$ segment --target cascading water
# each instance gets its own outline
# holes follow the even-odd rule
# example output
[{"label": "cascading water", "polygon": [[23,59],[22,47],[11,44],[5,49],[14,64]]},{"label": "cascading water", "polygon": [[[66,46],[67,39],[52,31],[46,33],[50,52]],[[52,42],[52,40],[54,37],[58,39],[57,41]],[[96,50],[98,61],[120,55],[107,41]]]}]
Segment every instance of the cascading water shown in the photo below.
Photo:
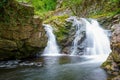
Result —
[{"label": "cascading water", "polygon": [[47,45],[44,50],[43,55],[47,55],[45,56],[49,55],[52,56],[59,55],[59,48],[57,44],[55,35],[53,33],[53,28],[49,25],[45,24],[43,25],[45,30],[47,33],[48,40]]},{"label": "cascading water", "polygon": [[105,32],[105,30],[101,28],[99,24],[96,20],[92,19],[90,19],[90,22],[85,19],[82,18],[83,22],[84,21],[86,25],[86,33],[87,43],[86,54],[89,55],[100,55],[109,54],[111,51],[110,47],[110,43],[109,38]]},{"label": "cascading water", "polygon": [[72,16],[65,21],[72,23],[73,28],[75,32],[73,39],[72,45],[70,51],[71,55],[82,54],[83,54],[84,50],[85,41],[83,41],[85,37],[85,29],[86,31],[85,26],[83,23],[85,23],[80,19],[79,19],[76,17]]},{"label": "cascading water", "polygon": [[81,28],[82,26],[81,22],[76,19],[74,19],[73,23],[73,27],[74,25],[76,29],[76,32],[74,36],[75,37],[72,44],[71,51],[71,55],[73,55],[77,53],[78,43],[79,39],[80,40],[82,36],[80,36],[80,35],[82,31],[81,29],[83,28]]},{"label": "cascading water", "polygon": [[70,18],[68,18],[68,22],[72,22],[73,26],[77,27],[76,28],[76,32],[74,36],[75,36],[74,41],[73,39],[73,44],[71,50],[71,55],[79,54],[81,53],[76,53],[78,49],[79,44],[77,43],[80,41],[83,27],[87,28],[86,29],[86,38],[85,40],[86,44],[84,44],[85,49],[86,47],[84,54],[85,55],[100,55],[109,54],[111,51],[110,47],[110,43],[109,38],[105,32],[105,30],[101,28],[99,24],[96,20],[92,19],[86,20],[88,19],[82,18],[81,17],[78,21],[78,19],[74,17]]}]

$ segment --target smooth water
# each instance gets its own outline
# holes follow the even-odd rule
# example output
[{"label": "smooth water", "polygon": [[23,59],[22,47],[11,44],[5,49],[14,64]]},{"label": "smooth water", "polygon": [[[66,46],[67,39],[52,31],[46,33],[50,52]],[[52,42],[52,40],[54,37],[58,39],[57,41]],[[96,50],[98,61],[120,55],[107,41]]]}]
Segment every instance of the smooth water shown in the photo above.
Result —
[{"label": "smooth water", "polygon": [[79,18],[79,19],[75,17],[70,17],[69,19],[68,17],[68,22],[72,22],[73,25],[76,29],[74,37],[75,37],[73,41],[73,44],[71,50],[71,55],[76,55],[78,48],[79,45],[81,45],[77,43],[81,40],[82,35],[85,35],[81,32],[85,29],[83,28],[87,29],[85,30],[86,34],[86,40],[85,38],[86,42],[84,53],[84,55],[101,55],[108,54],[108,56],[111,51],[110,44],[109,36],[110,38],[110,33],[108,33],[108,31],[103,29],[99,24],[97,21],[98,20],[91,19]]},{"label": "smooth water", "polygon": [[[37,62],[42,62],[43,64],[43,66],[41,67],[34,67],[30,66],[24,67],[20,67],[9,69],[0,69],[0,80],[106,80],[107,76],[104,70],[100,68],[100,64],[101,65],[103,61],[102,60],[98,60],[98,58],[89,57],[83,56],[84,57],[80,56],[82,57],[76,56],[56,56],[58,57],[52,56],[43,56],[43,57],[33,60]],[[97,60],[99,61],[96,61]]]},{"label": "smooth water", "polygon": [[53,56],[51,55],[55,56],[53,55],[59,55],[59,50],[56,40],[56,38],[53,32],[53,28],[49,25],[45,24],[43,25],[47,35],[48,39],[47,45],[44,50],[43,55],[48,55]]},{"label": "smooth water", "polygon": [[86,25],[86,38],[87,42],[86,55],[100,55],[109,54],[111,51],[110,45],[110,41],[108,36],[106,32],[105,34],[105,30],[101,28],[101,27],[97,21],[93,19],[90,19],[89,21],[85,19],[82,18],[83,22],[84,21]]},{"label": "smooth water", "polygon": [[76,30],[74,37],[75,37],[72,43],[73,43],[71,49],[71,55],[75,55],[76,54],[78,49],[77,50],[78,47],[78,43],[80,39],[81,41],[81,36],[79,35],[83,33],[80,33],[83,31],[81,30],[83,26],[81,22],[82,21],[80,21],[76,19],[74,19],[73,23],[72,21],[74,28],[75,26]]}]

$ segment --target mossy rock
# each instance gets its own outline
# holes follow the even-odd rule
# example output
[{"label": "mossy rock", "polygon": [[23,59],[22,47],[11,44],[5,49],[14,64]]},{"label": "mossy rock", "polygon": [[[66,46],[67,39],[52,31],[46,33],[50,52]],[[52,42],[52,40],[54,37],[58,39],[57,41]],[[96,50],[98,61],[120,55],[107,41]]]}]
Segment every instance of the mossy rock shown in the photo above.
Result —
[{"label": "mossy rock", "polygon": [[112,76],[106,80],[119,80],[120,78],[120,74],[116,76]]},{"label": "mossy rock", "polygon": [[63,42],[66,38],[66,36],[67,36],[69,32],[69,27],[67,23],[66,25],[66,19],[70,16],[66,15],[61,15],[63,16],[53,16],[50,18],[44,21],[45,24],[51,24],[53,26],[55,35],[56,35],[58,42],[59,43]]},{"label": "mossy rock", "polygon": [[120,54],[116,52],[113,52],[112,55],[114,61],[118,63],[120,63]]},{"label": "mossy rock", "polygon": [[19,25],[25,25],[29,23],[30,24],[32,20],[32,18],[34,14],[34,8],[31,6],[29,6],[26,4],[27,5],[16,2],[18,1],[12,0],[2,0],[4,5],[3,4],[1,8],[0,6],[0,13],[1,11],[0,16],[0,22],[1,20],[0,24],[3,24],[10,27],[11,25],[11,27]]},{"label": "mossy rock", "polygon": [[[2,6],[0,5],[0,37],[0,60],[19,59],[21,59],[29,57],[34,57],[38,52],[43,50],[46,45],[47,41],[45,34],[45,31],[42,26],[42,20],[41,20],[38,18],[34,18],[34,8],[32,6],[25,4],[16,2],[15,0],[1,0],[3,1],[7,1]],[[1,5],[1,1],[0,3]]]}]

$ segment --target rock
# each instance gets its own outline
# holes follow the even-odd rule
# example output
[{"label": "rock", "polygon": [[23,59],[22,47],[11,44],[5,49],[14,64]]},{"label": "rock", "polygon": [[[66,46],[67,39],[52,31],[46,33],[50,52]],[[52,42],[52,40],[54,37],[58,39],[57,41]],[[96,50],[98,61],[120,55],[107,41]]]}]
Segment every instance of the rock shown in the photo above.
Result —
[{"label": "rock", "polygon": [[13,39],[13,36],[12,38],[13,34],[13,31],[5,30],[0,30],[1,32],[1,37],[7,39]]},{"label": "rock", "polygon": [[3,9],[2,12],[0,8],[0,10],[2,17],[0,15],[0,60],[11,59],[21,59],[29,57],[33,57],[37,55],[36,54],[43,50],[46,45],[47,41],[44,28],[42,26],[42,21],[39,17],[35,17],[34,14],[34,8],[31,6],[25,4],[19,3],[13,0],[10,0],[4,5],[5,13]]},{"label": "rock", "polygon": [[106,29],[110,29],[113,30],[117,25],[118,23],[119,25],[120,19],[120,15],[118,14],[113,16],[107,17],[106,16],[102,18],[98,18],[98,20],[102,26],[103,25]]},{"label": "rock", "polygon": [[33,30],[34,28],[33,29],[32,25],[27,25],[19,27],[19,30],[17,31],[24,32],[29,32]]},{"label": "rock", "polygon": [[26,62],[22,62],[17,65],[20,66],[32,66],[41,67],[42,66],[42,62],[36,62],[24,61]]},{"label": "rock", "polygon": [[108,80],[120,80],[120,75],[111,79]]},{"label": "rock", "polygon": [[1,61],[0,64],[0,68],[8,68],[6,69],[11,68],[15,68],[19,67],[30,66],[41,67],[42,66],[42,62],[37,62],[27,61],[23,61],[23,62],[20,60],[11,60],[7,61]]},{"label": "rock", "polygon": [[59,8],[63,7],[62,6],[63,0],[57,0],[57,4],[56,9]]},{"label": "rock", "polygon": [[62,51],[63,53],[68,54],[70,53],[70,48],[72,47],[65,47]]},{"label": "rock", "polygon": [[[68,26],[70,27],[68,37],[67,35],[66,42],[64,44],[63,52],[68,54],[69,53],[70,55],[72,48],[73,47],[71,47],[73,43],[73,41],[75,38],[76,30],[76,26],[79,25],[74,22],[75,20],[76,22],[76,19],[80,21],[80,18],[75,16],[71,16],[73,17],[70,17],[66,19],[67,23],[67,24],[71,24]],[[80,26],[80,30],[79,37],[77,50],[76,54],[82,55],[84,51],[85,47],[85,43],[86,31],[85,33],[86,29],[84,26]],[[81,22],[81,24],[82,24],[82,23]],[[67,50],[68,50],[68,51],[67,52]]]},{"label": "rock", "polygon": [[2,41],[0,38],[0,49],[9,50],[7,51],[17,50],[17,46],[16,42],[9,40],[2,39]]},{"label": "rock", "polygon": [[[43,22],[46,24],[51,24],[53,26],[56,37],[59,45],[61,49],[61,52],[66,54],[70,54],[70,51],[72,43],[75,37],[74,37],[76,29],[75,26],[77,25],[73,25],[72,20],[67,20],[70,19],[68,15],[64,15],[62,16],[53,16],[52,18],[48,19],[45,21]],[[83,48],[84,44],[82,44],[83,39],[84,41],[85,35],[85,27],[83,27],[82,29],[81,27],[81,31],[80,35],[81,33],[78,44],[80,45],[78,48],[80,52],[77,53],[83,52],[84,46]],[[79,18],[74,16],[73,18],[75,18],[79,19]]]},{"label": "rock", "polygon": [[113,38],[112,36],[112,43],[120,43],[120,24],[117,24],[111,27],[114,27],[112,28],[114,31],[112,34]]},{"label": "rock", "polygon": [[[31,32],[26,32],[28,31],[24,32],[15,32],[17,31],[13,32],[13,39],[16,40],[24,40],[30,38]],[[21,28],[21,30],[22,30],[22,29]]]},{"label": "rock", "polygon": [[112,30],[113,30],[111,39],[111,43],[112,53],[111,53],[106,61],[107,62],[104,62],[102,66],[105,70],[109,71],[109,74],[116,76],[117,76],[119,77],[116,77],[109,80],[119,80],[120,78],[119,76],[117,75],[120,75],[120,24],[116,24],[112,26]]},{"label": "rock", "polygon": [[43,32],[37,32],[33,34],[32,34],[30,38],[27,40],[26,41],[26,45],[28,45],[34,47],[43,47],[47,44],[44,43],[40,43],[43,42],[47,42],[47,37],[45,38],[42,36],[46,34]]}]

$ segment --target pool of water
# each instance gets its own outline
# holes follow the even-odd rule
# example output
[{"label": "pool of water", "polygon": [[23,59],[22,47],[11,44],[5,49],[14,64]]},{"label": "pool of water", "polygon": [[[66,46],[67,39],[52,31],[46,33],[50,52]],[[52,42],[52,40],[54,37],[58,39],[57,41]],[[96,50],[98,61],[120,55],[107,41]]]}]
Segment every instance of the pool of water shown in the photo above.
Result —
[{"label": "pool of water", "polygon": [[0,80],[106,80],[107,78],[106,72],[102,69],[100,68],[100,64],[101,65],[103,61],[96,61],[97,59],[96,60],[92,58],[83,57],[77,56],[44,56],[42,57],[41,57],[37,59],[33,60],[34,61],[38,62],[42,62],[43,66],[39,67],[29,66],[13,68],[10,68],[6,69],[0,68]]}]

